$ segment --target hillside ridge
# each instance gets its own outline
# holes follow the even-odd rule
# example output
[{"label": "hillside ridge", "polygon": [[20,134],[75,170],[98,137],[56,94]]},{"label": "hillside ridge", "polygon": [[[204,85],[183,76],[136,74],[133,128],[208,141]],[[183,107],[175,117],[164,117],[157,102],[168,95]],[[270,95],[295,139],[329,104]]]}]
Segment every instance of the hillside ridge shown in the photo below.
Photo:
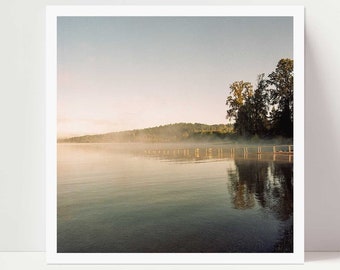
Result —
[{"label": "hillside ridge", "polygon": [[85,143],[108,142],[174,142],[196,140],[209,140],[222,139],[233,134],[233,124],[215,124],[211,125],[198,123],[173,123],[175,124],[170,124],[153,127],[115,132],[101,134],[80,136],[63,139],[59,139],[58,142],[67,143]]}]

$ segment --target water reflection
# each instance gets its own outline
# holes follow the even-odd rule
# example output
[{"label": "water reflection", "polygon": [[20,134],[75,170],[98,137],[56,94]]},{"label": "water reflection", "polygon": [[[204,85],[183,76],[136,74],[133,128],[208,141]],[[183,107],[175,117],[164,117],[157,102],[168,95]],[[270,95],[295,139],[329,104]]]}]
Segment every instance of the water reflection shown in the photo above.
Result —
[{"label": "water reflection", "polygon": [[233,205],[237,209],[246,209],[254,207],[256,202],[262,207],[268,209],[277,216],[277,218],[283,221],[287,220],[292,215],[293,209],[293,187],[292,183],[293,175],[293,163],[274,162],[241,160],[235,160],[236,170],[229,170],[228,173],[229,178],[228,185],[229,192],[231,196]]},{"label": "water reflection", "polygon": [[[265,213],[273,216],[281,223],[280,236],[274,248],[273,252],[293,252],[293,157],[292,146],[286,146],[290,150],[285,152],[284,147],[272,146],[268,146],[267,149],[256,147],[237,147],[231,148],[211,146],[212,147],[194,147],[183,149],[150,149],[142,151],[144,156],[168,161],[183,162],[197,162],[227,160],[233,162],[236,166],[228,166],[227,171],[227,182],[228,196],[234,209],[241,210],[254,210],[259,209]],[[274,148],[278,152],[269,152]]]},{"label": "water reflection", "polygon": [[286,252],[293,252],[293,163],[279,162],[239,160],[235,160],[235,165],[236,169],[232,169],[228,170],[228,190],[231,198],[231,202],[235,209],[243,210],[258,207],[267,212],[275,216],[278,220],[282,222],[282,228],[281,237],[275,247],[275,251]]},{"label": "water reflection", "polygon": [[281,155],[282,162],[269,153],[259,155],[249,149],[247,156],[242,155],[242,150],[231,153],[227,148],[214,145],[197,146],[193,145],[101,144],[58,145],[58,252],[293,252],[293,164],[285,153]]}]

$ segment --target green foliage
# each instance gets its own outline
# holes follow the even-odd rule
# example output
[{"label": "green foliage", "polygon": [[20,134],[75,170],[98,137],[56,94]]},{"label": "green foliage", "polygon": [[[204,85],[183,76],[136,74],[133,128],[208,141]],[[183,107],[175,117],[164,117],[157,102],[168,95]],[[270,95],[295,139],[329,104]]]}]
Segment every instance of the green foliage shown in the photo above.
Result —
[{"label": "green foliage", "polygon": [[90,135],[70,138],[59,141],[62,142],[87,143],[94,143],[98,142],[102,143],[117,142],[169,142],[194,141],[208,141],[227,138],[233,134],[233,125],[217,124],[219,125],[208,125],[197,123],[175,123],[177,124],[172,124],[150,128],[110,133],[97,135]]},{"label": "green foliage", "polygon": [[230,94],[227,98],[226,104],[229,106],[229,110],[227,112],[227,118],[232,119],[237,119],[239,110],[244,106],[247,101],[253,94],[253,86],[248,82],[240,81],[236,81],[230,85]]},{"label": "green foliage", "polygon": [[281,59],[277,65],[275,71],[270,74],[268,81],[270,97],[270,105],[274,107],[271,112],[272,130],[275,135],[281,135],[287,137],[293,137],[293,87],[294,83],[293,72],[293,60],[289,59]]},{"label": "green foliage", "polygon": [[293,60],[289,59],[281,59],[278,63],[275,71],[268,75],[267,80],[264,73],[259,75],[255,91],[249,82],[237,81],[230,85],[230,94],[227,98],[226,103],[228,107],[227,114],[227,118],[234,121],[234,129],[237,134],[249,138],[255,135],[261,137],[267,137],[271,135],[280,136],[291,138],[293,135]]}]

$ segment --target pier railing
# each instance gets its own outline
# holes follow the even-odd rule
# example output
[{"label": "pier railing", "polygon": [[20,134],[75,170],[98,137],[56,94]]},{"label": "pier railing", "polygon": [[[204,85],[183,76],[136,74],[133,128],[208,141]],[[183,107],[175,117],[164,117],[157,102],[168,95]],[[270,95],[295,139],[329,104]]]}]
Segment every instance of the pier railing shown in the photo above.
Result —
[{"label": "pier railing", "polygon": [[156,149],[144,150],[144,155],[156,157],[163,159],[195,160],[214,159],[224,159],[228,158],[239,159],[252,159],[263,160],[284,161],[293,162],[293,157],[294,149],[293,145],[275,145],[239,146],[231,146],[222,146],[210,147],[198,147],[175,149]]}]

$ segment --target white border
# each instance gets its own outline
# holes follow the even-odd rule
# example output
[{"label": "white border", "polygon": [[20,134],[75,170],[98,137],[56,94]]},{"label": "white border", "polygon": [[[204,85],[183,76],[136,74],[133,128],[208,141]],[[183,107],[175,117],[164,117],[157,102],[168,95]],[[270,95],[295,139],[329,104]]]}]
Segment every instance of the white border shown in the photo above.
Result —
[{"label": "white border", "polygon": [[[301,264],[304,260],[304,7],[300,6],[47,6],[46,11],[46,87],[47,91],[46,96],[46,235],[47,262],[55,264],[59,263],[68,264],[237,264]],[[56,245],[57,233],[57,210],[56,199],[57,182],[56,165],[56,146],[57,78],[57,16],[216,16],[293,16],[294,20],[294,214],[294,253],[288,253],[57,253]]]}]

